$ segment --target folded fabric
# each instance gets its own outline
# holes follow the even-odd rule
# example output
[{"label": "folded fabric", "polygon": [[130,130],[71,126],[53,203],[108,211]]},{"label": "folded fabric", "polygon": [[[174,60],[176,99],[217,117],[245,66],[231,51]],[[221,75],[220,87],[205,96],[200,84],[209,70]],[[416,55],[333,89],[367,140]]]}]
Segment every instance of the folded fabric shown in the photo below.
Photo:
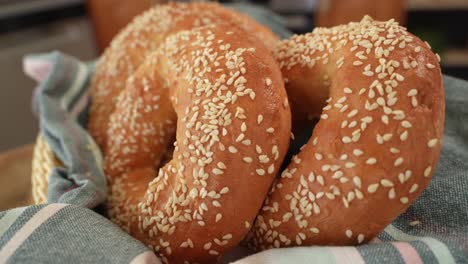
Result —
[{"label": "folded fabric", "polygon": [[78,206],[56,203],[58,204],[41,205],[19,208],[0,213],[0,263],[130,263],[134,264],[141,263],[160,263],[153,252],[105,218],[89,209]]},{"label": "folded fabric", "polygon": [[[154,253],[99,214],[99,205],[105,201],[107,188],[102,166],[102,157],[97,146],[86,130],[87,116],[89,101],[87,90],[94,66],[57,52],[46,54],[27,56],[24,61],[25,72],[40,83],[34,93],[34,105],[40,120],[41,131],[48,143],[65,166],[54,170],[49,177],[49,204],[15,209],[0,213],[0,263],[158,263]],[[446,123],[442,153],[433,180],[417,201],[369,244],[353,247],[304,247],[269,250],[243,258],[249,252],[238,248],[225,262],[237,260],[239,264],[263,263],[468,263],[468,155],[468,82],[445,76],[446,105]],[[288,32],[283,28],[278,31]]]}]

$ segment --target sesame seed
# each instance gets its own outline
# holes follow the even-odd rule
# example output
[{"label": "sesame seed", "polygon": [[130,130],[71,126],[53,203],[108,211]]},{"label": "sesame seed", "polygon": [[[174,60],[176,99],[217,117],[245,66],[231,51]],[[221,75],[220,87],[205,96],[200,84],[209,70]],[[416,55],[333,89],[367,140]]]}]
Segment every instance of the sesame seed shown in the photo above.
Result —
[{"label": "sesame seed", "polygon": [[255,148],[257,153],[260,154],[262,153],[262,148],[258,145],[256,145]]},{"label": "sesame seed", "polygon": [[413,107],[417,107],[418,106],[418,102],[416,98],[417,97],[412,97],[411,99],[411,103]]},{"label": "sesame seed", "polygon": [[319,229],[315,227],[308,229],[313,233],[318,234],[319,233]]},{"label": "sesame seed", "polygon": [[377,190],[379,186],[379,184],[377,183],[373,184],[371,184],[369,185],[367,190],[368,190],[369,193],[375,193]]},{"label": "sesame seed", "polygon": [[415,89],[411,89],[407,94],[408,97],[414,96],[418,94],[418,91]]},{"label": "sesame seed", "polygon": [[222,218],[222,214],[220,213],[219,213],[216,215],[215,222],[219,222]]},{"label": "sesame seed", "polygon": [[361,156],[363,153],[363,151],[359,149],[354,149],[353,152],[354,155],[357,156]]},{"label": "sesame seed", "polygon": [[376,158],[370,157],[372,158],[370,158],[366,160],[366,164],[371,165],[373,165],[377,163],[377,162]]},{"label": "sesame seed", "polygon": [[400,157],[396,159],[394,163],[395,168],[396,167],[399,166],[403,163],[404,159],[401,157]]},{"label": "sesame seed", "polygon": [[322,165],[321,170],[324,171],[329,171],[331,166],[327,164],[323,164],[325,165]]},{"label": "sesame seed", "polygon": [[406,197],[402,197],[401,199],[400,197],[400,202],[404,204],[407,204],[409,201],[410,200]]},{"label": "sesame seed", "polygon": [[393,135],[390,133],[386,134],[384,134],[382,138],[383,138],[384,141],[389,141],[392,137]]},{"label": "sesame seed", "polygon": [[411,226],[415,226],[420,224],[420,221],[416,220],[414,221],[412,221],[408,224]]},{"label": "sesame seed", "polygon": [[214,167],[213,172],[215,175],[220,175],[224,173],[223,171],[217,168],[215,168]]},{"label": "sesame seed", "polygon": [[358,112],[358,110],[356,109],[352,110],[347,116],[349,118],[354,117]]},{"label": "sesame seed", "polygon": [[354,184],[359,188],[361,188],[362,185],[360,177],[356,176],[354,176],[353,179]]},{"label": "sesame seed", "polygon": [[349,238],[351,238],[353,234],[354,233],[350,230],[348,228],[345,232],[346,236]]},{"label": "sesame seed", "polygon": [[317,181],[318,181],[320,185],[324,186],[325,183],[324,180],[323,176],[319,175],[317,177]]},{"label": "sesame seed", "polygon": [[341,171],[337,171],[333,174],[332,178],[335,179],[337,179],[343,176],[343,172]]},{"label": "sesame seed", "polygon": [[263,119],[263,114],[262,116],[261,114],[257,116],[257,124],[260,125],[262,123]]},{"label": "sesame seed", "polygon": [[323,156],[319,153],[315,153],[314,155],[317,160],[322,160]]},{"label": "sesame seed", "polygon": [[396,193],[394,188],[391,188],[388,193],[388,198],[390,199],[394,199],[396,197]]},{"label": "sesame seed", "polygon": [[243,161],[247,163],[250,163],[254,160],[250,157],[243,157]]},{"label": "sesame seed", "polygon": [[361,244],[364,240],[364,235],[363,234],[359,234],[357,238],[358,243]]},{"label": "sesame seed", "polygon": [[409,193],[414,193],[418,188],[418,183],[417,185],[416,183],[412,185],[409,191]]},{"label": "sesame seed", "polygon": [[209,254],[212,255],[219,255],[219,252],[218,252],[214,250],[209,250]]},{"label": "sesame seed", "polygon": [[271,127],[266,130],[268,134],[269,133],[274,133],[275,129],[272,127]]},{"label": "sesame seed", "polygon": [[266,85],[269,86],[273,83],[272,82],[270,78],[266,78],[265,81]]},{"label": "sesame seed", "polygon": [[411,128],[412,127],[411,123],[405,120],[401,122],[402,127],[407,128]]},{"label": "sesame seed", "polygon": [[406,129],[400,136],[400,140],[402,141],[406,141],[408,137],[408,132]]},{"label": "sesame seed", "polygon": [[352,92],[352,90],[350,88],[346,87],[344,89],[344,93],[349,94],[353,93]]},{"label": "sesame seed", "polygon": [[384,124],[388,125],[389,124],[389,120],[387,115],[383,115],[381,116],[381,120]]},{"label": "sesame seed", "polygon": [[390,152],[394,154],[396,154],[400,152],[399,149],[392,147],[391,149],[390,147]]},{"label": "sesame seed", "polygon": [[241,125],[241,131],[244,132],[246,131],[247,127],[246,128],[246,124],[244,121]]},{"label": "sesame seed", "polygon": [[209,242],[205,244],[204,244],[203,248],[206,250],[209,250],[211,248],[212,244],[213,243]]},{"label": "sesame seed", "polygon": [[394,185],[390,180],[386,179],[382,179],[380,183],[381,183],[382,186],[387,187],[393,187]]},{"label": "sesame seed", "polygon": [[431,148],[435,147],[437,145],[438,139],[436,138],[432,138],[434,139],[429,140],[427,144],[428,147]]},{"label": "sesame seed", "polygon": [[379,144],[383,144],[384,142],[384,141],[381,135],[379,134],[377,134],[376,139],[377,143]]},{"label": "sesame seed", "polygon": [[429,176],[431,172],[432,168],[433,167],[429,166],[424,170],[424,177],[429,177]]},{"label": "sesame seed", "polygon": [[428,63],[427,62],[426,67],[429,69],[434,69],[436,66],[432,64]]},{"label": "sesame seed", "polygon": [[256,169],[256,173],[261,176],[265,175],[265,170],[263,169]]},{"label": "sesame seed", "polygon": [[268,167],[267,171],[270,175],[271,174],[274,172],[274,164],[272,164]]},{"label": "sesame seed", "polygon": [[228,193],[229,192],[229,188],[227,187],[225,187],[221,189],[220,193],[223,194]]},{"label": "sesame seed", "polygon": [[228,149],[229,152],[232,153],[237,153],[237,149],[233,146],[229,146]]},{"label": "sesame seed", "polygon": [[383,106],[385,105],[385,101],[382,97],[378,97],[380,98],[377,98],[376,102],[380,105]]}]

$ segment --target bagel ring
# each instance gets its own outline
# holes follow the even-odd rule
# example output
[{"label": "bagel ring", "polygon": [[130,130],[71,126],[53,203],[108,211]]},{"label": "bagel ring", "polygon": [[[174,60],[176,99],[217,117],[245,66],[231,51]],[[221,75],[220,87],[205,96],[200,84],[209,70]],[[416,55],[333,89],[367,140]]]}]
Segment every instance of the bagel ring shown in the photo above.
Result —
[{"label": "bagel ring", "polygon": [[362,21],[332,28],[317,28],[312,33],[295,36],[280,43],[274,52],[287,83],[286,88],[291,105],[294,126],[298,127],[312,116],[320,115],[320,119],[307,143],[293,159],[271,190],[257,219],[249,240],[251,246],[257,249],[306,245],[353,245],[363,243],[375,237],[414,201],[430,181],[440,154],[444,122],[444,94],[442,78],[437,56],[432,52],[429,46],[393,21],[380,22],[366,16]]},{"label": "bagel ring", "polygon": [[[173,34],[161,41],[153,52],[135,51],[146,55],[141,64],[127,65],[127,69],[134,68],[123,89],[113,91],[117,98],[109,116],[109,122],[103,133],[104,169],[109,182],[110,190],[107,203],[108,213],[112,220],[155,251],[164,262],[178,263],[191,262],[205,263],[213,261],[240,242],[248,232],[278,171],[288,147],[291,121],[286,92],[279,67],[270,51],[254,37],[242,28],[231,24],[220,23],[197,27],[187,31],[172,29]],[[125,37],[130,30],[134,34],[136,26],[146,28],[147,16],[153,17],[159,9],[172,8],[171,13],[177,13],[181,10],[195,13],[205,4],[195,5],[173,5],[158,7],[138,18],[122,33]],[[94,88],[100,89],[102,78],[99,74]],[[193,24],[190,16],[184,13],[187,20],[180,24]],[[168,148],[176,136],[173,153],[169,153]],[[91,108],[91,117],[102,113]],[[110,50],[117,49],[121,36]],[[112,72],[113,63],[101,67],[111,67],[107,71]],[[103,104],[100,99],[93,104]],[[215,8],[222,8],[216,5],[209,5]]]},{"label": "bagel ring", "polygon": [[100,59],[94,74],[90,90],[92,101],[90,112],[90,119],[88,123],[88,129],[102,150],[106,148],[105,141],[110,115],[113,111],[116,103],[117,94],[124,88],[128,79],[145,59],[152,52],[170,35],[182,30],[186,30],[205,25],[211,25],[219,23],[224,23],[239,27],[256,36],[269,50],[273,51],[278,39],[269,29],[261,25],[246,15],[234,11],[215,3],[171,3],[162,5],[157,5],[138,16],[114,38]]}]

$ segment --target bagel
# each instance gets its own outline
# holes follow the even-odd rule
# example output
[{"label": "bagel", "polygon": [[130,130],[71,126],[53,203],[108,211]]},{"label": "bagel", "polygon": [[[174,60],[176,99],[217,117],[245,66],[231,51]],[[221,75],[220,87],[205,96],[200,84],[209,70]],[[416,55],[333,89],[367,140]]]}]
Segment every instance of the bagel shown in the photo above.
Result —
[{"label": "bagel", "polygon": [[271,190],[249,236],[249,245],[258,250],[276,247],[287,247],[309,245],[354,245],[364,243],[375,237],[417,198],[431,179],[440,153],[444,122],[444,90],[438,58],[425,43],[392,20],[382,23],[366,16],[362,21],[331,28],[317,28],[311,33],[295,36],[278,44],[275,54],[281,68],[290,102],[294,126],[298,127],[312,117],[321,116],[308,142],[293,159]]},{"label": "bagel", "polygon": [[[249,231],[287,151],[291,126],[291,117],[280,69],[270,50],[248,31],[229,22],[222,14],[235,14],[213,4],[173,5],[156,7],[137,19],[121,33],[106,54],[98,70],[91,95],[94,103],[90,113],[91,122],[97,122],[99,115],[109,112],[108,122],[91,126],[90,133],[100,139],[104,160],[104,169],[110,189],[106,206],[110,219],[155,251],[162,261],[173,263],[208,263],[214,261],[239,243]],[[163,24],[171,22],[170,31],[152,25],[158,21]],[[158,20],[164,15],[174,15],[164,23]],[[144,31],[153,27],[162,32],[157,33]],[[211,18],[210,22],[196,22],[201,18]],[[191,27],[203,23],[212,25]],[[110,107],[106,111],[100,107]]]},{"label": "bagel", "polygon": [[92,101],[89,118],[88,129],[101,149],[105,149],[106,134],[110,115],[114,109],[117,95],[125,86],[127,80],[144,60],[151,53],[170,35],[179,31],[205,25],[217,24],[221,22],[245,29],[250,34],[254,34],[272,52],[278,39],[268,28],[259,24],[249,17],[214,3],[192,3],[186,4],[176,3],[157,5],[136,18],[114,38],[100,59],[94,74],[90,90]]}]

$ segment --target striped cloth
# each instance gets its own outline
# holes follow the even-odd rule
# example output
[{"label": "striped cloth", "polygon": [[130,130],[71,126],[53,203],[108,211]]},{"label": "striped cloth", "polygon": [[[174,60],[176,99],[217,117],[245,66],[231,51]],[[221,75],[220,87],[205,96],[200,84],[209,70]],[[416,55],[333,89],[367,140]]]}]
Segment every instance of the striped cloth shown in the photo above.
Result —
[{"label": "striped cloth", "polygon": [[[140,242],[132,238],[103,216],[101,206],[106,197],[107,187],[102,168],[102,158],[98,148],[85,129],[89,99],[86,89],[95,66],[57,52],[47,54],[27,56],[24,61],[24,71],[39,83],[34,93],[33,107],[40,118],[41,133],[67,168],[57,168],[49,176],[49,204],[14,209],[0,213],[0,263],[159,263],[155,255]],[[268,250],[254,255],[240,247],[226,256],[224,263],[234,261],[239,264],[272,263],[437,263],[445,264],[468,262],[468,82],[444,76],[447,104],[444,140],[441,156],[433,180],[417,201],[370,243],[356,247],[304,247]]]}]

